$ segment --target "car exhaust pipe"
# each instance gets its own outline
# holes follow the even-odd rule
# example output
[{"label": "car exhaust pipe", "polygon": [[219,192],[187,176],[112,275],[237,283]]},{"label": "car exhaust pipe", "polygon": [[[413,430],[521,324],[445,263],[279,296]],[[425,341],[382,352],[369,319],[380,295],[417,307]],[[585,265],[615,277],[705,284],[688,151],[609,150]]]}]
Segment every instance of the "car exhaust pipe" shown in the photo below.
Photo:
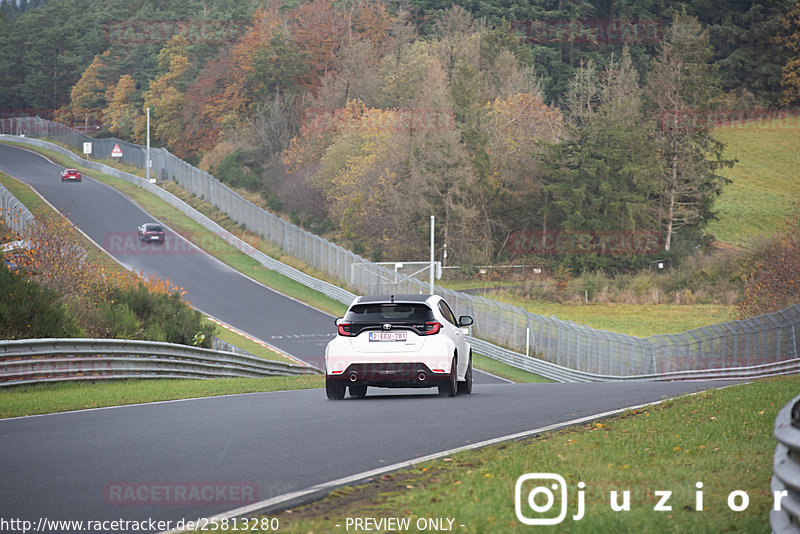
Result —
[{"label": "car exhaust pipe", "polygon": [[348,376],[349,381],[351,382],[355,382],[358,380],[358,376],[356,372],[351,372]]},{"label": "car exhaust pipe", "polygon": [[420,382],[424,382],[426,380],[427,376],[425,372],[419,372],[417,377]]}]

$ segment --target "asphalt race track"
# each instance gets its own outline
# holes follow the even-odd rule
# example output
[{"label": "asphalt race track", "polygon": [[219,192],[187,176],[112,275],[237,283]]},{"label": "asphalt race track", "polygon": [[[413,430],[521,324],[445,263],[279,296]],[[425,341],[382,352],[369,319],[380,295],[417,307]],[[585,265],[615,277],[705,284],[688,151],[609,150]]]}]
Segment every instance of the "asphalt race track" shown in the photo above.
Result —
[{"label": "asphalt race track", "polygon": [[[249,394],[74,412],[0,421],[0,464],[4,482],[0,487],[0,508],[4,517],[17,517],[36,522],[42,517],[61,520],[190,520],[237,508],[246,503],[231,501],[232,490],[251,487],[252,501],[259,501],[343,477],[473,443],[709,387],[708,383],[685,382],[681,383],[621,383],[482,385],[472,395],[444,398],[427,389],[408,395],[380,389],[362,399],[325,401],[317,390]],[[228,493],[215,491],[207,503],[170,502],[168,495],[193,486],[221,485]],[[514,488],[508,490],[510,507]]]},{"label": "asphalt race track", "polygon": [[[327,401],[321,389],[216,397],[0,420],[0,517],[27,520],[133,520],[194,520],[347,476],[478,442],[721,385],[713,382],[548,384],[502,384],[477,376],[473,395],[440,399],[433,390],[383,390],[371,388],[366,398]],[[153,219],[113,189],[84,176],[83,183],[60,183],[61,168],[30,152],[0,144],[0,170],[28,183],[129,268],[168,278],[188,291],[187,298],[200,309],[319,367],[324,345],[333,333],[333,318],[257,284],[171,235],[165,245],[127,246],[128,240],[136,241],[136,227]],[[509,506],[513,506],[513,487],[509,489]]]}]

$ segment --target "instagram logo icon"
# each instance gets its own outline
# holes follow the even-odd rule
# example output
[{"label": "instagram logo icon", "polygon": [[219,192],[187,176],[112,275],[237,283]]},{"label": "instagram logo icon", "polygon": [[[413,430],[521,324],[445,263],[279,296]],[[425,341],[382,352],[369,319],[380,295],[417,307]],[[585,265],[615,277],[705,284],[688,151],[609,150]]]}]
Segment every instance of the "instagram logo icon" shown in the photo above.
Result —
[{"label": "instagram logo icon", "polygon": [[[552,473],[527,473],[518,478],[515,485],[515,510],[518,520],[525,525],[553,525],[561,523],[567,516],[567,492],[566,481],[562,476]],[[579,520],[583,517],[583,492],[579,493],[579,513],[572,519]],[[582,489],[585,485],[582,481],[578,486]]]}]

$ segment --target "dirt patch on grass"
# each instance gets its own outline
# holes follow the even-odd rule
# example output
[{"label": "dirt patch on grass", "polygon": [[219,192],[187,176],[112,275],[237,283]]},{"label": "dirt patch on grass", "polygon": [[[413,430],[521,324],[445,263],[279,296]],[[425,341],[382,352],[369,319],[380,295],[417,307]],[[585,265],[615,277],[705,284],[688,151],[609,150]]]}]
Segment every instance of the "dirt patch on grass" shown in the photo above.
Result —
[{"label": "dirt patch on grass", "polygon": [[417,472],[402,471],[395,473],[383,475],[356,486],[343,487],[335,490],[325,497],[311,503],[269,515],[279,519],[282,524],[291,520],[316,519],[344,518],[350,515],[363,515],[365,509],[378,508],[383,504],[390,495],[418,487],[418,480],[421,474]]}]

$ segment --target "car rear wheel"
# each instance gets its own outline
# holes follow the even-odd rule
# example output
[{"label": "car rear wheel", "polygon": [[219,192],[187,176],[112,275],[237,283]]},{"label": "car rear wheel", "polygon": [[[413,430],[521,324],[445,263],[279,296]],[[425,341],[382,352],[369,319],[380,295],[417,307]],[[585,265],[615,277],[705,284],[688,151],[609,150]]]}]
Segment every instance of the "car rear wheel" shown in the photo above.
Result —
[{"label": "car rear wheel", "polygon": [[440,396],[449,397],[453,397],[457,395],[458,391],[456,360],[454,357],[451,365],[451,373],[449,378],[445,381],[438,382],[438,391]]},{"label": "car rear wheel", "polygon": [[350,385],[349,387],[350,397],[355,398],[362,398],[366,396],[367,390],[367,385]]},{"label": "car rear wheel", "polygon": [[327,398],[331,400],[339,400],[343,399],[345,395],[346,386],[343,382],[331,381],[326,378],[325,382]]},{"label": "car rear wheel", "polygon": [[460,380],[458,383],[458,394],[469,394],[472,392],[473,378],[473,372],[472,357],[470,356],[465,376],[465,381],[461,382]]}]

